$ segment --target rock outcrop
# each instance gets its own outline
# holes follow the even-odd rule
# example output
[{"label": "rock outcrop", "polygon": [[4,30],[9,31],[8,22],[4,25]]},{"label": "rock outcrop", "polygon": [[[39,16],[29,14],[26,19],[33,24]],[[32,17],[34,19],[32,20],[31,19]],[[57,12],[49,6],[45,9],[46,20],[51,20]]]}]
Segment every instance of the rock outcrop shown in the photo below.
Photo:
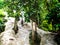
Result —
[{"label": "rock outcrop", "polygon": [[53,37],[57,34],[55,33],[54,33],[42,30],[43,29],[37,29],[37,33],[41,36],[41,40],[40,45],[57,45],[57,44],[54,40],[55,37]]}]

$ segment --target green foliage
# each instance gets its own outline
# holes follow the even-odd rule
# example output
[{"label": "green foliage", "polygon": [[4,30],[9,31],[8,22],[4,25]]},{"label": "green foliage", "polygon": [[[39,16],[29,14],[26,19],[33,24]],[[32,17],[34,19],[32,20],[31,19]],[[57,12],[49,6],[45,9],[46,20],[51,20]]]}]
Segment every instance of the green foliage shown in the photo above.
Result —
[{"label": "green foliage", "polygon": [[60,29],[60,3],[57,3],[53,9],[51,9],[51,10],[47,16],[46,15],[46,19],[48,20],[48,23],[52,22],[53,30],[55,31]]},{"label": "green foliage", "polygon": [[4,0],[0,0],[0,9],[4,7]]},{"label": "green foliage", "polygon": [[[19,0],[9,0],[11,1],[6,0],[5,3],[6,7],[7,5],[7,10],[6,11],[8,12],[9,16],[17,18],[18,16],[19,18],[20,12],[20,4]],[[15,11],[15,12],[14,13],[14,11]]]},{"label": "green foliage", "polygon": [[[59,28],[57,28],[59,24],[58,25],[55,24],[60,21],[58,21],[59,19],[57,17],[60,17],[57,15],[57,12],[59,12],[58,10],[59,10],[59,8],[55,8],[59,6],[57,4],[60,2],[58,0],[50,0],[48,1],[48,0],[45,0],[46,1],[42,0],[42,2],[40,6],[41,6],[41,9],[40,9],[41,11],[40,11],[40,14],[42,18],[41,19],[42,20],[40,26],[43,29],[48,31],[57,31]],[[45,2],[43,3],[43,2]],[[42,10],[44,10],[42,11]],[[55,22],[53,23],[53,22]],[[58,9],[58,10],[57,9]],[[57,15],[57,16],[56,16]],[[53,21],[54,20],[54,21]]]},{"label": "green foliage", "polygon": [[[47,31],[54,31],[60,29],[58,28],[60,25],[60,20],[59,22],[60,16],[60,15],[59,11],[60,13],[59,9],[60,5],[59,7],[60,3],[59,0],[6,0],[1,2],[5,3],[3,4],[4,6],[4,10],[8,12],[9,16],[15,17],[16,19],[17,20],[18,20],[20,16],[20,12],[23,11],[25,11],[25,14],[24,15],[27,22],[31,20],[30,19],[34,21],[34,23],[35,21],[38,26],[39,27]],[[15,9],[15,13],[14,11]],[[2,7],[2,6],[1,5],[1,7]],[[53,22],[54,22],[54,23],[53,24]]]},{"label": "green foliage", "polygon": [[5,27],[4,22],[5,24],[5,20],[3,18],[5,17],[2,15],[0,15],[0,33],[4,31]]},{"label": "green foliage", "polygon": [[52,29],[52,23],[48,24],[48,22],[47,24],[48,20],[44,20],[41,25],[41,28],[46,31],[51,31]]},{"label": "green foliage", "polygon": [[3,18],[5,17],[4,10],[2,9],[0,9],[0,33],[4,31],[5,29],[5,25],[3,24],[7,21]]}]

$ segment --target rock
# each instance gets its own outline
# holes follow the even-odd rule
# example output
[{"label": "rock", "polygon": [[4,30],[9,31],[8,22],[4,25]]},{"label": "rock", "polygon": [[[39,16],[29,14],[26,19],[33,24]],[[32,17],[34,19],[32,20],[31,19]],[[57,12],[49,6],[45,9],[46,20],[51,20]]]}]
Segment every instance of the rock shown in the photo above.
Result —
[{"label": "rock", "polygon": [[1,45],[17,45],[16,41],[15,34],[14,30],[12,30],[14,26],[14,22],[15,18],[9,17],[7,22],[5,23],[6,27],[5,26],[5,31],[0,34],[0,37]]},{"label": "rock", "polygon": [[[1,45],[11,45],[9,44],[14,45],[16,45],[16,41],[15,34],[13,30],[8,30],[4,31],[2,34],[1,32],[0,38],[1,36],[1,40],[0,41],[1,41]],[[11,39],[12,39],[12,40],[11,41]]]},{"label": "rock", "polygon": [[7,22],[5,24],[6,28],[5,26],[5,30],[12,29],[13,29],[14,25],[15,18],[11,17],[10,16],[7,20]]},{"label": "rock", "polygon": [[23,45],[30,45],[29,41],[29,37],[30,31],[31,30],[30,25],[26,24],[28,23],[23,23],[23,25],[22,27],[20,20],[18,24],[18,30],[19,28],[17,35],[16,33],[17,44],[20,45],[18,44]]},{"label": "rock", "polygon": [[54,41],[54,37],[56,35],[50,32],[46,31],[45,31],[41,29],[37,29],[37,33],[41,36],[41,40],[40,45],[56,45],[58,44]]}]

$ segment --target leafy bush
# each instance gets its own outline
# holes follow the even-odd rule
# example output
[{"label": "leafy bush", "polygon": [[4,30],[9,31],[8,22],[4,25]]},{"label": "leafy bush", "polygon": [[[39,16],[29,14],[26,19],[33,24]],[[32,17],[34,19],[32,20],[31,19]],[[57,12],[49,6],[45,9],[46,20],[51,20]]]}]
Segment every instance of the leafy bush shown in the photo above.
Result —
[{"label": "leafy bush", "polygon": [[2,10],[0,10],[0,33],[4,31],[5,29],[5,25],[3,24],[7,21],[4,19],[5,16]]},{"label": "leafy bush", "polygon": [[51,11],[47,14],[46,19],[47,20],[48,20],[49,25],[51,21],[52,23],[52,29],[53,27],[52,31],[55,31],[60,30],[60,3],[58,3],[58,5],[57,3],[53,9],[51,9]]}]

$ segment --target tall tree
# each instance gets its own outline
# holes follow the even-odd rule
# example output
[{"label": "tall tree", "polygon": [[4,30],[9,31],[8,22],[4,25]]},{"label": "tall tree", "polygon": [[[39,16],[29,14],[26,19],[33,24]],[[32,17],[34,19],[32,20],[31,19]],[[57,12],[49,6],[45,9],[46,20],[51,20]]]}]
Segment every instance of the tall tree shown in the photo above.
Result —
[{"label": "tall tree", "polygon": [[14,17],[15,17],[15,21],[14,28],[16,34],[18,30],[17,26],[17,22],[19,19],[21,7],[20,6],[20,0],[5,0],[5,2],[6,8],[5,9],[7,8],[6,12],[7,11],[9,16]]}]

